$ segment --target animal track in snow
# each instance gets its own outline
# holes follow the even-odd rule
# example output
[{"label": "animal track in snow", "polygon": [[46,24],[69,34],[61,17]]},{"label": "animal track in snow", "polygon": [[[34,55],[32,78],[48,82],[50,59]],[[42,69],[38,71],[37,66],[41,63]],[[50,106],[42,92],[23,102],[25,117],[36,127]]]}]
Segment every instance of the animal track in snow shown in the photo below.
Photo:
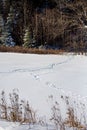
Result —
[{"label": "animal track in snow", "polygon": [[[1,71],[0,74],[10,74],[20,72],[20,73],[29,72],[38,72],[46,70],[50,70],[57,66],[61,64],[67,63],[68,61],[72,60],[74,56],[70,56],[72,57],[66,59],[66,60],[56,63],[52,63],[46,66],[33,68],[21,68],[17,67],[16,69],[11,69],[8,71]],[[15,66],[14,65],[14,67],[15,67]]]}]

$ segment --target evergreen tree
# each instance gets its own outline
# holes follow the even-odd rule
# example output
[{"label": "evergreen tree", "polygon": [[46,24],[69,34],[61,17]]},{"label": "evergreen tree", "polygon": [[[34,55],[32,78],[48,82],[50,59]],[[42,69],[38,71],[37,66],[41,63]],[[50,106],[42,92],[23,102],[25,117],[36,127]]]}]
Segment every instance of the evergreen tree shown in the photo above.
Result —
[{"label": "evergreen tree", "polygon": [[10,7],[10,11],[7,18],[6,27],[5,25],[6,31],[5,29],[6,33],[5,42],[4,44],[7,46],[14,46],[15,44],[15,43],[12,36],[13,29],[14,19],[15,21],[14,17],[15,19],[14,15],[14,11],[12,7]]},{"label": "evergreen tree", "polygon": [[30,29],[26,29],[25,31],[24,40],[24,45],[22,46],[27,47],[32,47],[32,39],[31,34],[29,30]]},{"label": "evergreen tree", "polygon": [[[23,45],[26,47],[35,47],[45,43],[48,45],[46,46],[55,46],[55,44],[57,48],[62,48],[66,46],[66,48],[70,47],[71,48],[80,45],[76,43],[79,42],[85,42],[85,47],[86,49],[87,38],[86,38],[87,20],[87,1],[85,0],[37,0],[38,1],[32,0],[22,0],[18,1],[14,0],[1,0],[0,3],[0,44],[2,44],[2,43],[7,46]],[[81,31],[83,32],[82,36],[83,36],[82,40],[79,40],[80,35],[77,33]],[[74,39],[73,37],[74,34]],[[34,31],[34,35],[33,33]]]}]

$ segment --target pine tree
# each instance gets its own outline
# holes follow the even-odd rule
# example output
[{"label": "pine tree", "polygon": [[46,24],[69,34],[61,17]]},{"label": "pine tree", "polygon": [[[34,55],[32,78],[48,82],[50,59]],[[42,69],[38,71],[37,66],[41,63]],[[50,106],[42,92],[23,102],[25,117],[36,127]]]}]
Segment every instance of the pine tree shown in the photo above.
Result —
[{"label": "pine tree", "polygon": [[22,46],[27,47],[32,47],[32,39],[31,34],[29,30],[30,29],[26,29],[25,31],[24,40],[24,45]]},{"label": "pine tree", "polygon": [[5,37],[5,43],[3,43],[7,46],[15,46],[15,43],[12,36],[13,27],[14,17],[14,11],[12,7],[10,7],[10,11],[8,15],[6,24],[5,29],[6,36]]}]

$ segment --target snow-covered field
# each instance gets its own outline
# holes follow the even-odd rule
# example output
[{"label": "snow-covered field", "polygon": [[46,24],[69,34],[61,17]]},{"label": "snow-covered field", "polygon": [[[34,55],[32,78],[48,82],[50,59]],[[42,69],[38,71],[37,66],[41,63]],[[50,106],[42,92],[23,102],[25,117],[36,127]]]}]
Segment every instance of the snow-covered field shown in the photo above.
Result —
[{"label": "snow-covered field", "polygon": [[[85,100],[87,96],[87,56],[81,55],[66,54],[60,55],[42,55],[28,54],[0,53],[0,91],[5,90],[6,94],[7,93],[11,92],[14,88],[18,88],[19,90],[19,94],[22,99],[26,99],[29,100],[30,105],[37,111],[37,115],[48,120],[51,116],[51,105],[50,101],[49,96],[53,95],[55,101],[59,99],[59,95],[70,95],[74,98],[78,98],[80,100],[85,101]],[[12,128],[9,127],[0,122],[0,127],[2,127],[3,129],[0,128],[0,130],[14,130],[19,130],[19,128],[15,129],[11,124]],[[26,130],[28,126],[24,127],[20,126],[20,130]],[[45,129],[41,127],[37,128],[38,126],[34,128],[38,130],[40,129],[43,130]]]}]

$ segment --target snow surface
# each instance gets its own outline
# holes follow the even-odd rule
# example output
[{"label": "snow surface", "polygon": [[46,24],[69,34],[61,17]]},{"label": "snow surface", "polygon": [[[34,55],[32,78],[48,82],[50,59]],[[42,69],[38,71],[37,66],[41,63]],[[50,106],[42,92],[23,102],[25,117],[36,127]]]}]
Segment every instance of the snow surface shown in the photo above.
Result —
[{"label": "snow surface", "polygon": [[51,125],[48,126],[46,125],[43,126],[35,124],[35,125],[24,124],[20,125],[19,123],[8,122],[3,120],[4,121],[0,121],[0,127],[1,125],[0,130],[54,130],[54,127]]},{"label": "snow surface", "polygon": [[[51,117],[51,105],[50,101],[49,96],[53,95],[55,101],[59,99],[59,95],[70,95],[74,98],[78,98],[78,99],[83,101],[84,98],[84,102],[87,96],[87,56],[83,55],[66,54],[62,55],[45,55],[27,54],[7,53],[0,53],[0,91],[5,90],[6,94],[7,93],[11,92],[14,88],[18,88],[20,93],[20,98],[29,100],[30,104],[34,110],[36,110],[38,115],[43,118],[47,120]],[[6,129],[2,124],[4,123],[0,123],[0,130],[14,130],[11,124],[12,128],[10,128],[6,126]],[[44,130],[45,128],[40,127],[38,128],[34,128],[40,130],[38,129]],[[23,129],[24,130],[24,127],[22,127],[21,130]],[[15,130],[20,130],[18,129],[20,128],[16,129]]]}]

